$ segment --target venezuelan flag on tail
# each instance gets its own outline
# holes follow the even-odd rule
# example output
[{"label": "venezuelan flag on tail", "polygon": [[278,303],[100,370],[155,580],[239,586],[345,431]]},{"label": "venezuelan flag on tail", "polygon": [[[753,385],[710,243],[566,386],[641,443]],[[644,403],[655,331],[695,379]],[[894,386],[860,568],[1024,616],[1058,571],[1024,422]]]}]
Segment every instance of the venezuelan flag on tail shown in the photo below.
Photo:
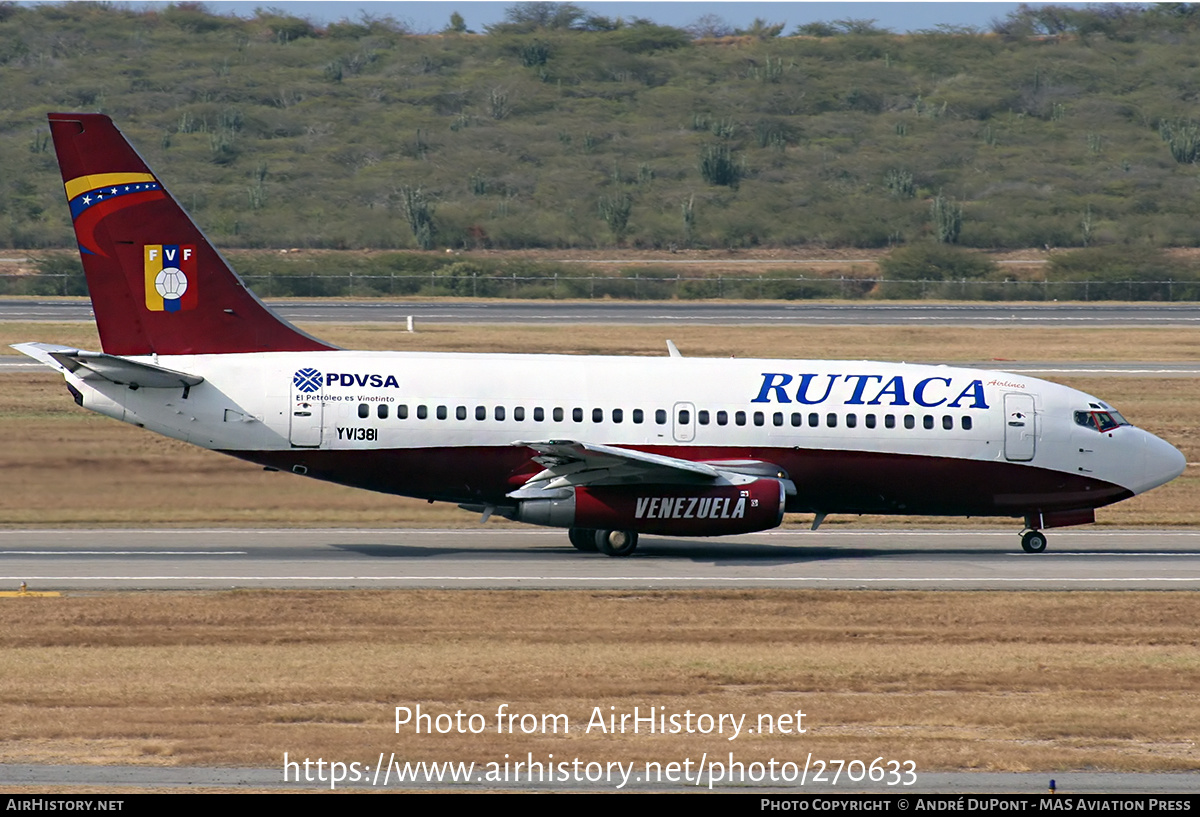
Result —
[{"label": "venezuelan flag on tail", "polygon": [[108,117],[100,114],[51,113],[49,121],[103,349],[108,354],[124,356],[240,353],[267,351],[319,351],[333,348],[284,322],[256,298],[179,205]]}]

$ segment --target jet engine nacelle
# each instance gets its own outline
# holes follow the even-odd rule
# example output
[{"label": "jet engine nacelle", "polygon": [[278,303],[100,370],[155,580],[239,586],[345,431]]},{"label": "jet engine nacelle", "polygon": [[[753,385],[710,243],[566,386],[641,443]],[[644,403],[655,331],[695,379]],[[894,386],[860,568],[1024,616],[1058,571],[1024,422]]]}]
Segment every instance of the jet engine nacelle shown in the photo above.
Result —
[{"label": "jet engine nacelle", "polygon": [[785,503],[785,485],[779,479],[761,478],[741,484],[713,486],[652,485],[577,487],[561,498],[527,500],[520,503],[516,518],[523,522],[555,527],[630,531],[677,536],[715,536],[754,532],[777,527],[782,521]]}]

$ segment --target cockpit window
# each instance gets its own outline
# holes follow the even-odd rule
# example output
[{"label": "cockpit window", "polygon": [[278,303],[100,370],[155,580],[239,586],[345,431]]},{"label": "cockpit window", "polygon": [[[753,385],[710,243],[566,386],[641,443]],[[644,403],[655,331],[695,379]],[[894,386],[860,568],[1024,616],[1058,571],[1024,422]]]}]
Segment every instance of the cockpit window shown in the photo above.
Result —
[{"label": "cockpit window", "polygon": [[1095,410],[1091,411],[1077,411],[1073,413],[1076,424],[1094,429],[1100,432],[1106,432],[1123,425],[1130,425],[1118,412],[1110,410]]}]

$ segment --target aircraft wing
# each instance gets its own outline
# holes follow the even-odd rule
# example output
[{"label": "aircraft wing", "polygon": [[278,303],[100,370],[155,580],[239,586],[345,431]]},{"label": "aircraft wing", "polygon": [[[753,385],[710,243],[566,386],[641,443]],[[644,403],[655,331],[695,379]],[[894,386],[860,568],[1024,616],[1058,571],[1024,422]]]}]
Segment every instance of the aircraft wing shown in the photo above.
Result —
[{"label": "aircraft wing", "polygon": [[132,361],[122,357],[49,344],[37,343],[22,343],[11,347],[53,368],[71,373],[83,380],[102,380],[138,388],[175,388],[195,386],[205,381],[203,377],[189,374],[142,362]]},{"label": "aircraft wing", "polygon": [[688,460],[626,448],[569,440],[521,441],[512,444],[536,450],[534,460],[546,469],[534,475],[518,490],[507,495],[511,498],[518,499],[545,497],[547,493],[587,485],[612,485],[646,483],[679,484],[703,484],[750,476],[769,476],[787,480],[787,475],[771,463],[746,460],[708,463]]}]

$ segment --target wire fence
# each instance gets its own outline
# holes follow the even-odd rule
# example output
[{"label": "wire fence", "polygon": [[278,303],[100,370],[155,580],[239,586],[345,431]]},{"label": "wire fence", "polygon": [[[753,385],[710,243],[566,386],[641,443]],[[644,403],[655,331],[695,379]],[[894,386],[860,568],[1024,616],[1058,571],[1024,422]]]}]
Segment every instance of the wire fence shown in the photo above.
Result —
[{"label": "wire fence", "polygon": [[[355,274],[250,274],[242,276],[249,287],[262,297],[349,297],[448,296],[473,298],[687,300],[916,299],[1019,301],[1191,301],[1200,300],[1200,282],[1184,280],[1067,281],[918,280],[790,275],[712,275],[696,276],[639,274],[585,275],[457,274],[451,267],[425,273]],[[86,285],[80,273],[0,274],[0,295],[86,295]]]}]

